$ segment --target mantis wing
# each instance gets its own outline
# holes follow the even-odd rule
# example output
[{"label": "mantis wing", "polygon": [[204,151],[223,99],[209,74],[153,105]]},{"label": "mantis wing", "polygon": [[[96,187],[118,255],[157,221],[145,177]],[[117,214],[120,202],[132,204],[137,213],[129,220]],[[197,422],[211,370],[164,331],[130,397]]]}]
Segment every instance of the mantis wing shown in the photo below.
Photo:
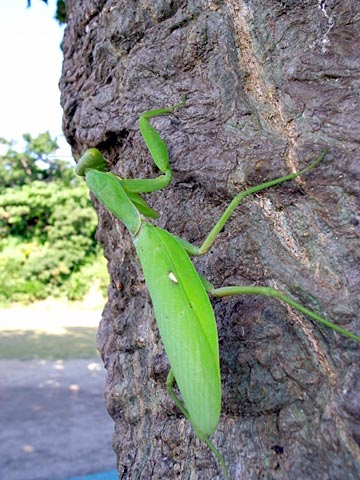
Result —
[{"label": "mantis wing", "polygon": [[191,421],[199,438],[207,437],[215,430],[219,420],[221,404],[221,389],[217,330],[214,314],[205,288],[187,254],[177,240],[164,230],[149,224],[143,224],[139,234],[135,236],[134,242],[143,270],[147,287],[149,291],[160,333],[170,365]]}]

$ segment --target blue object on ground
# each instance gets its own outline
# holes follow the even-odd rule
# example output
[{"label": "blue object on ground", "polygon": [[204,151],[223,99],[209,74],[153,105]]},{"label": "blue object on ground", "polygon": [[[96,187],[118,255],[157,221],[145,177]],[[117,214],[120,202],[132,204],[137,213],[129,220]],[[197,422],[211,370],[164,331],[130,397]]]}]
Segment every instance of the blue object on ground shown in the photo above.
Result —
[{"label": "blue object on ground", "polygon": [[91,474],[86,475],[78,477],[73,477],[66,480],[118,480],[118,474],[117,470],[110,470],[112,471],[108,471]]}]

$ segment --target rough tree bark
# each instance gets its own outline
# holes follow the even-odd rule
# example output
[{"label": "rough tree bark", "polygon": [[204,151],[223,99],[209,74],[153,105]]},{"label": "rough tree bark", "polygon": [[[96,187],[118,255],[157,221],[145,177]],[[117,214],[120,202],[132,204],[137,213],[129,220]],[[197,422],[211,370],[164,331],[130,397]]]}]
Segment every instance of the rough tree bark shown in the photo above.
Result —
[{"label": "rough tree bark", "polygon": [[[149,203],[162,214],[158,225],[199,245],[235,192],[307,165],[326,145],[330,150],[322,164],[305,177],[248,199],[234,214],[207,257],[196,259],[196,267],[216,285],[251,284],[274,286],[336,322],[356,332],[359,307],[359,222],[358,218],[359,178],[360,8],[358,0],[188,0],[67,0],[68,22],[63,44],[64,62],[61,84],[65,134],[76,158],[88,147],[98,147],[111,162],[112,170],[124,177],[151,177],[156,172],[136,126],[139,112],[176,103],[187,92],[188,103],[174,118],[162,117],[155,122],[169,146],[175,179],[168,189],[148,196]],[[353,342],[313,323],[275,301],[256,297],[235,297],[212,301],[218,322],[223,389],[223,416],[213,439],[225,457],[232,479],[360,479],[360,440],[359,349]],[[114,444],[120,479],[206,479],[223,478],[208,449],[197,441],[189,424],[182,418],[164,390],[168,367],[138,262],[127,231],[97,203],[99,218],[98,238],[105,250],[111,276],[109,298],[99,330],[98,345],[107,370],[106,405],[115,423]]]}]

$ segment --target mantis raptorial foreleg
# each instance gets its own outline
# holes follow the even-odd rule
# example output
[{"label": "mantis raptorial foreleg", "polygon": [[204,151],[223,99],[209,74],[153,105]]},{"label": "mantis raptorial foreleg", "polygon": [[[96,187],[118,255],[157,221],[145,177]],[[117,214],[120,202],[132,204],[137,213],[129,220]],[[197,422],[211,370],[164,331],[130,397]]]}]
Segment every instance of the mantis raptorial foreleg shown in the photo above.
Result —
[{"label": "mantis raptorial foreleg", "polygon": [[142,113],[139,119],[139,127],[144,140],[157,167],[163,173],[159,177],[152,179],[122,179],[121,182],[123,187],[127,192],[142,193],[150,193],[164,188],[168,186],[172,179],[172,172],[169,160],[168,150],[163,140],[153,126],[149,123],[149,119],[165,115],[173,114],[176,109],[184,105],[185,101],[185,95],[182,100],[182,101],[170,107]]}]

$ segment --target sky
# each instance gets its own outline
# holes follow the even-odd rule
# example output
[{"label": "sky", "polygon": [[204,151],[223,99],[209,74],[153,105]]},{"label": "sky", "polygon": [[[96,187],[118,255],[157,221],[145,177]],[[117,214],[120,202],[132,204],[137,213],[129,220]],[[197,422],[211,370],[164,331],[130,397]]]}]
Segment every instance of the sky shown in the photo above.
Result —
[{"label": "sky", "polygon": [[56,153],[59,158],[69,158],[71,153],[62,133],[61,125],[62,119],[62,111],[60,105],[60,92],[58,86],[61,73],[62,57],[60,46],[63,35],[64,26],[60,26],[54,18],[56,0],[49,0],[47,6],[42,0],[32,0],[31,8],[27,8],[27,0],[0,0],[0,137],[17,142],[16,149],[20,149],[23,144],[22,137],[23,133],[29,133],[34,136],[49,130],[52,137],[56,137],[60,148]]}]

